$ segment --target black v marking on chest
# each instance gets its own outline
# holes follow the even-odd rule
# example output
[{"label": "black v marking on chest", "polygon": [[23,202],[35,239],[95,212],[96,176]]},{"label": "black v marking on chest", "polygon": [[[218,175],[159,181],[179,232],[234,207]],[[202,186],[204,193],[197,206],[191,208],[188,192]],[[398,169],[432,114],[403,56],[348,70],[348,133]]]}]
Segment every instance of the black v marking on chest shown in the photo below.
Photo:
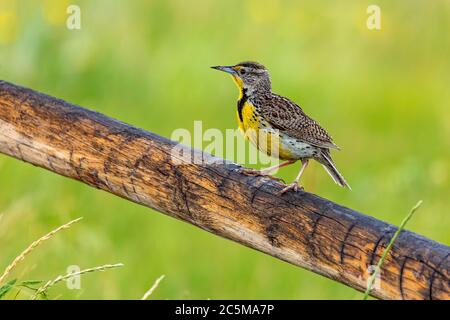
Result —
[{"label": "black v marking on chest", "polygon": [[248,99],[247,93],[247,89],[243,88],[245,89],[242,89],[242,98],[238,100],[237,105],[238,113],[240,121],[243,122],[243,118],[242,111],[244,106]]}]

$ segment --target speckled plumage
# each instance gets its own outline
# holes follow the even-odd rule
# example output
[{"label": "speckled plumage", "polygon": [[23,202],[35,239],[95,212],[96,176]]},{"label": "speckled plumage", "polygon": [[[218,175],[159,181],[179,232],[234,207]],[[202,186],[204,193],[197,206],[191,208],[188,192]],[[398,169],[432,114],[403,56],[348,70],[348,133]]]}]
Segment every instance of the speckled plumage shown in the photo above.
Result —
[{"label": "speckled plumage", "polygon": [[[273,150],[262,145],[260,139],[272,139],[276,134],[279,139],[279,148],[278,157],[292,163],[297,160],[302,160],[303,166],[295,182],[298,182],[309,159],[313,159],[321,163],[336,183],[342,186],[350,188],[346,181],[336,168],[330,154],[330,149],[339,149],[333,142],[327,131],[305,113],[297,104],[282,96],[272,92],[270,76],[266,68],[259,63],[247,61],[228,67],[212,67],[231,74],[240,91],[237,107],[237,117],[239,125],[247,138],[260,150],[273,156]],[[246,132],[255,130],[259,135],[251,135]]]},{"label": "speckled plumage", "polygon": [[255,91],[248,99],[263,118],[274,128],[279,130],[280,132],[298,140],[316,147],[325,148],[334,148],[339,149],[332,141],[332,137],[314,120],[307,116],[299,106],[290,100],[270,91]]}]

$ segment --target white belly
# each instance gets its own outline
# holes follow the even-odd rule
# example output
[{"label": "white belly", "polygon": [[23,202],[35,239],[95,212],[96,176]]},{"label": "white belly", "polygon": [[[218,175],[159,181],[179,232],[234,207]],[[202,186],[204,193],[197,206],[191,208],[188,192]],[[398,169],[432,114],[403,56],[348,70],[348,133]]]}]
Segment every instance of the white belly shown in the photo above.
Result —
[{"label": "white belly", "polygon": [[[255,136],[248,136],[249,140],[261,151],[266,153],[274,158],[289,159],[295,160],[303,158],[310,158],[315,156],[318,152],[318,148],[281,133],[279,131],[269,127],[260,128],[258,133],[254,132]],[[267,134],[271,135],[271,139],[267,140]],[[270,145],[270,146],[265,143],[266,140]],[[255,137],[259,134],[259,138]]]},{"label": "white belly", "polygon": [[281,138],[282,149],[288,150],[292,153],[292,158],[298,159],[303,158],[310,158],[317,154],[317,148],[307,143],[302,142],[297,139],[284,135],[282,135]]}]

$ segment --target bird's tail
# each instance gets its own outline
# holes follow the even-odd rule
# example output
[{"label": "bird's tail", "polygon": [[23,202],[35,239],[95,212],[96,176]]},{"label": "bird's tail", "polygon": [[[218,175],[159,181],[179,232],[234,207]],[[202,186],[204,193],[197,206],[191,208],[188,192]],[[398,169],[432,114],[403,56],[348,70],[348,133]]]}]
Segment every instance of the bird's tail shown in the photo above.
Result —
[{"label": "bird's tail", "polygon": [[333,178],[334,182],[342,187],[346,187],[351,190],[351,186],[347,183],[345,179],[340,173],[334,164],[334,163],[328,151],[329,150],[323,150],[317,160],[321,163],[330,176]]}]

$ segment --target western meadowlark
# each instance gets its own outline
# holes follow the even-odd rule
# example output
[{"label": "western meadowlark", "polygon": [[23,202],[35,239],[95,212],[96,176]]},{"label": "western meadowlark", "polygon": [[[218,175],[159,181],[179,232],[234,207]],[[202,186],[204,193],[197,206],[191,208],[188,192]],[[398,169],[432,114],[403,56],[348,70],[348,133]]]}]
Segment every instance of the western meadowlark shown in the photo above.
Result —
[{"label": "western meadowlark", "polygon": [[[351,188],[337,169],[330,155],[330,149],[339,149],[333,142],[331,136],[314,120],[307,116],[298,105],[286,98],[272,92],[270,76],[266,68],[261,64],[254,62],[243,62],[233,66],[215,66],[211,68],[230,73],[239,90],[239,95],[237,103],[237,118],[240,129],[244,132],[244,136],[250,140],[259,150],[286,161],[274,166],[262,170],[246,169],[241,170],[244,174],[269,176],[277,169],[294,163],[299,160],[303,163],[295,181],[287,186],[279,193],[282,194],[290,190],[298,191],[300,178],[308,164],[309,158],[320,162],[332,178],[339,186]],[[277,152],[274,153],[273,147],[268,147],[268,143],[262,143],[262,139],[272,140],[277,136]],[[247,134],[252,130],[255,134]]]}]

